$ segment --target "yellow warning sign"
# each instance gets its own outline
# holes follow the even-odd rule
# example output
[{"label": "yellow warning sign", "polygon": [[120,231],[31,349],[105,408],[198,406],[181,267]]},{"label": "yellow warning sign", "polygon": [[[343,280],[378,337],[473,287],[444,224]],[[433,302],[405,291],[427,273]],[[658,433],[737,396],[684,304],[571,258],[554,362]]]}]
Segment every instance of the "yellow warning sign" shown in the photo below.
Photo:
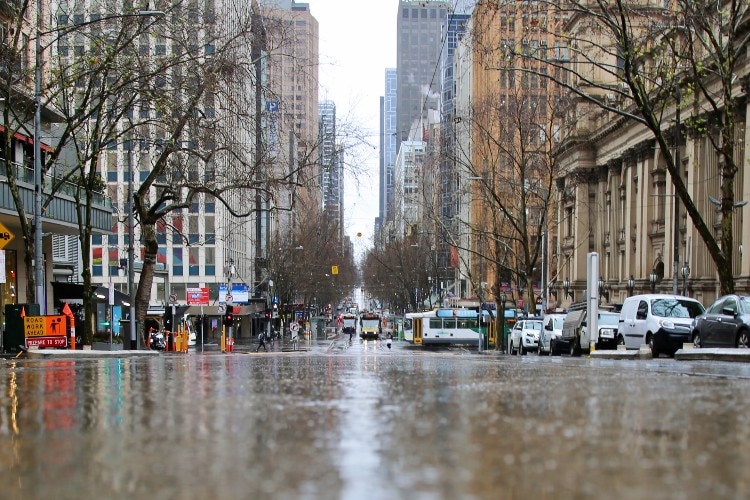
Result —
[{"label": "yellow warning sign", "polygon": [[66,326],[64,315],[51,315],[47,316],[24,316],[24,329],[25,337],[66,336],[65,330]]},{"label": "yellow warning sign", "polygon": [[0,222],[0,249],[3,249],[7,245],[14,239],[14,234],[10,231]]}]

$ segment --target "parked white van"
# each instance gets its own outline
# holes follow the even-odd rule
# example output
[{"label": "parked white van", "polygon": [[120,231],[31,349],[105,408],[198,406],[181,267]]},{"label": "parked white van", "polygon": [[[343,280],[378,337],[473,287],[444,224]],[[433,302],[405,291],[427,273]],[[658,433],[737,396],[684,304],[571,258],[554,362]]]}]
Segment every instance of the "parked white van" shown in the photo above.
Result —
[{"label": "parked white van", "polygon": [[629,349],[637,349],[644,344],[649,345],[655,358],[662,353],[672,355],[687,342],[691,342],[690,333],[690,327],[694,318],[704,312],[704,308],[701,303],[694,299],[687,297],[668,294],[645,294],[625,298],[620,314],[618,332],[618,344],[624,345]]}]

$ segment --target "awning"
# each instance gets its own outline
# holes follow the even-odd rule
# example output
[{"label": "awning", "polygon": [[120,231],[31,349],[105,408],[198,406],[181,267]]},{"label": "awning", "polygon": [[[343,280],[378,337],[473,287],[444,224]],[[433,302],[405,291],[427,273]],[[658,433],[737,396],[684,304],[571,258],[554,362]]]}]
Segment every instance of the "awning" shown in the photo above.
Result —
[{"label": "awning", "polygon": [[[34,143],[34,139],[20,132],[15,132],[13,135],[14,138],[20,141],[33,145]],[[51,153],[54,152],[54,148],[44,143],[45,142],[40,142],[40,148],[44,151]],[[0,132],[6,132],[6,128],[0,124]]]},{"label": "awning", "polygon": [[[83,304],[84,285],[79,283],[57,282],[51,282],[56,306],[60,306],[64,303],[77,304]],[[108,302],[109,296],[109,287],[99,286],[94,289],[94,299],[100,302]],[[117,290],[114,290],[115,305],[122,306],[126,304],[130,305],[130,301],[128,295]]]},{"label": "awning", "polygon": [[[119,306],[124,306],[128,307],[132,303],[128,295],[119,291],[115,289],[114,292],[114,305]],[[94,291],[95,299],[101,302],[103,301],[108,303],[109,299],[109,287],[99,286]]]},{"label": "awning", "polygon": [[[218,316],[224,313],[219,311],[219,305],[214,305],[202,306],[192,305],[187,307],[185,314],[194,315],[198,315],[202,314],[210,316]],[[264,305],[260,304],[252,304],[248,305],[234,305],[235,311],[233,314],[238,316],[251,315],[255,313],[264,311],[265,309]]]}]

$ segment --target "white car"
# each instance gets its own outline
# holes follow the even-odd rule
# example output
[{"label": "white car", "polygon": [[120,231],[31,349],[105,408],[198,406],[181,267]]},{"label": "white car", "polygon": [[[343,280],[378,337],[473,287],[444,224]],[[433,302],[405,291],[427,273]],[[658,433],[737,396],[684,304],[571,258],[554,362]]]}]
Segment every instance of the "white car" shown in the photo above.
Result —
[{"label": "white car", "polygon": [[520,319],[514,326],[510,333],[508,347],[508,354],[525,354],[529,351],[535,351],[538,349],[540,334],[543,328],[542,320],[538,319]]},{"label": "white car", "polygon": [[566,314],[564,313],[553,313],[545,316],[543,320],[543,328],[540,335],[539,341],[538,354],[541,355],[547,354],[554,355],[560,353],[560,349],[555,347],[556,341],[561,337],[563,324]]}]

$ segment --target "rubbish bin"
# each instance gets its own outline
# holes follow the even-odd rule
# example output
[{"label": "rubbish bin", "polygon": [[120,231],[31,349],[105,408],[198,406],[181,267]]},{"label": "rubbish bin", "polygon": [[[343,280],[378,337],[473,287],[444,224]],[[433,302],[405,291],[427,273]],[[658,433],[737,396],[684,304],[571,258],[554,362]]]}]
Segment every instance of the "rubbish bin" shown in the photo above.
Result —
[{"label": "rubbish bin", "polygon": [[2,350],[5,352],[18,352],[21,346],[25,346],[25,339],[23,318],[21,316],[22,309],[25,316],[36,316],[40,315],[40,309],[39,304],[6,304],[4,312],[5,314],[5,328],[3,336],[3,343]]}]

